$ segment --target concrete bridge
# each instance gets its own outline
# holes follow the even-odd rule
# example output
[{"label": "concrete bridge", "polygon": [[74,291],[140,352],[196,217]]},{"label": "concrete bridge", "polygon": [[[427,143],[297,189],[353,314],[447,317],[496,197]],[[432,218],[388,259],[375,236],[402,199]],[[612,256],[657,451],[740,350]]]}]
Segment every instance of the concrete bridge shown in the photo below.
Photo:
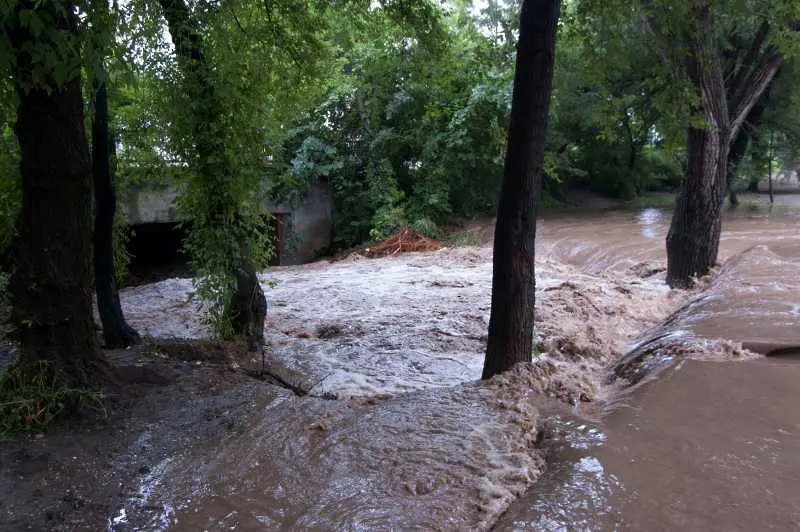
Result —
[{"label": "concrete bridge", "polygon": [[[264,211],[275,214],[276,254],[273,264],[278,265],[300,264],[314,260],[323,251],[330,247],[331,241],[333,200],[327,184],[319,183],[312,186],[305,200],[296,206],[265,202]],[[124,212],[127,223],[136,231],[158,236],[160,228],[169,231],[180,221],[175,204],[178,193],[174,187],[137,187],[119,196],[120,207]]]}]

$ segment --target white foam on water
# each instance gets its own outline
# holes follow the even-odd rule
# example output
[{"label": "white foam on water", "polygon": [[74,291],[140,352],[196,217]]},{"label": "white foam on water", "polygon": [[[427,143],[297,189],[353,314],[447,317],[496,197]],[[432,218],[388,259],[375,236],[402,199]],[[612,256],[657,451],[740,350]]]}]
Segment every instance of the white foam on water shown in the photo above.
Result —
[{"label": "white foam on water", "polygon": [[[316,392],[334,392],[341,397],[390,393],[400,393],[473,381],[481,375],[489,316],[492,272],[491,248],[468,247],[379,259],[326,262],[272,269],[261,276],[269,304],[266,333],[270,359],[306,377]],[[661,320],[678,304],[680,297],[666,289],[660,276],[641,279],[632,272],[586,273],[576,267],[545,258],[537,261],[537,302],[536,339],[539,349],[560,360],[603,364],[622,353],[636,334]],[[122,291],[121,298],[129,323],[144,333],[157,337],[199,338],[209,333],[200,321],[199,304],[191,299],[191,280],[172,279]]]}]

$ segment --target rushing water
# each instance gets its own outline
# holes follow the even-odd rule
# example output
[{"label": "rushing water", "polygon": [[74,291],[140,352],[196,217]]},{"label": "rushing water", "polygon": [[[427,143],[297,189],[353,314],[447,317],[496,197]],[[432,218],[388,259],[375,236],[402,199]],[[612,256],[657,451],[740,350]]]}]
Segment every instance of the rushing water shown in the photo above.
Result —
[{"label": "rushing water", "polygon": [[[376,260],[354,260],[271,270],[264,278],[273,282],[269,322],[270,364],[304,378],[314,391],[339,394],[339,401],[295,397],[273,391],[264,393],[261,421],[223,441],[205,443],[168,458],[140,486],[149,505],[126,504],[109,528],[196,530],[468,530],[494,528],[501,530],[694,529],[797,528],[800,499],[790,482],[800,474],[796,434],[800,429],[795,390],[800,371],[790,357],[798,349],[800,232],[796,231],[797,216],[790,206],[759,215],[743,211],[725,216],[720,273],[703,293],[670,292],[664,285],[664,240],[669,215],[653,208],[637,213],[599,213],[549,218],[540,224],[537,263],[537,345],[543,353],[531,367],[479,384],[491,284],[491,248],[465,248]],[[197,337],[205,332],[188,297],[189,281],[172,280],[123,292],[123,303],[134,325],[152,334]],[[767,361],[748,350],[782,357]]]}]

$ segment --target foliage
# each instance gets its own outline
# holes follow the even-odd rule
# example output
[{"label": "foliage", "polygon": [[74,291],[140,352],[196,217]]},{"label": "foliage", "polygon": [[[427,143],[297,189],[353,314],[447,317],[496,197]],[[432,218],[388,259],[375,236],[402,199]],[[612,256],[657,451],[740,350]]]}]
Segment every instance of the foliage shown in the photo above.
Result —
[{"label": "foliage", "polygon": [[0,378],[0,441],[11,438],[19,434],[42,430],[71,414],[82,411],[89,410],[105,414],[104,402],[105,396],[101,392],[72,388],[61,385],[55,377],[51,367],[42,362],[40,368],[34,372],[22,372],[19,367],[13,366]]},{"label": "foliage", "polygon": [[15,230],[14,226],[21,203],[21,193],[19,179],[19,165],[16,141],[7,124],[3,124],[3,137],[0,141],[0,187],[0,255],[6,252],[11,244]]}]

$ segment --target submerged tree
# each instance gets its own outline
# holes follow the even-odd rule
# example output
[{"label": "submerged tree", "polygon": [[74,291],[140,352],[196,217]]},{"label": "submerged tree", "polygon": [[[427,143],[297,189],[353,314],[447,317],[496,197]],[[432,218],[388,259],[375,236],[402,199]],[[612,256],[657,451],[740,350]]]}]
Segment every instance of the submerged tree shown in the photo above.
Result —
[{"label": "submerged tree", "polygon": [[109,368],[97,341],[92,313],[91,242],[91,216],[92,170],[84,124],[84,109],[81,88],[81,59],[76,6],[69,1],[47,0],[43,2],[24,1],[14,2],[3,23],[8,42],[0,43],[12,52],[11,70],[19,101],[15,131],[19,142],[22,201],[15,242],[15,263],[11,278],[12,320],[20,346],[19,367],[30,373],[39,373],[39,362],[46,362],[59,382],[75,385],[91,385],[108,376]]},{"label": "submerged tree", "polygon": [[[663,47],[668,63],[691,87],[696,95],[691,109],[695,117],[687,130],[687,165],[667,239],[668,270],[667,283],[672,287],[690,287],[695,277],[707,274],[717,261],[722,221],[722,208],[727,188],[727,166],[731,142],[736,138],[746,119],[782,66],[784,58],[771,37],[775,30],[775,22],[770,17],[789,15],[774,5],[754,20],[737,6],[713,4],[705,0],[694,0],[679,7],[667,1],[646,5],[645,12],[649,26]],[[722,38],[731,34],[728,46],[724,48]],[[674,27],[682,28],[679,32],[672,31]]]},{"label": "submerged tree", "polygon": [[503,180],[495,231],[492,300],[486,356],[482,378],[487,379],[510,368],[517,363],[531,360],[533,349],[534,308],[535,296],[535,238],[537,205],[541,184],[553,75],[556,34],[560,10],[560,0],[525,0],[522,4],[510,122]]}]

